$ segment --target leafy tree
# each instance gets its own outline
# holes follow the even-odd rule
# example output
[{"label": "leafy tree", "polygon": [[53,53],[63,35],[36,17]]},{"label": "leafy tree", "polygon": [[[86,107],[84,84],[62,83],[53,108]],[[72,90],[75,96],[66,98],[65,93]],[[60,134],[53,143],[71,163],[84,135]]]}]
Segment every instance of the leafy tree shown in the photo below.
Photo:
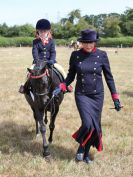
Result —
[{"label": "leafy tree", "polygon": [[8,31],[8,27],[6,23],[2,23],[4,24],[0,25],[0,35],[2,36],[6,36],[6,35]]},{"label": "leafy tree", "polygon": [[127,9],[124,14],[121,15],[121,21],[120,26],[122,30],[123,34],[128,35],[133,35],[133,29],[132,31],[133,27],[133,9],[129,8],[131,9]]},{"label": "leafy tree", "polygon": [[31,37],[34,36],[34,32],[35,30],[32,25],[28,24],[27,24],[20,26],[19,36],[27,36]]},{"label": "leafy tree", "polygon": [[110,16],[111,17],[106,17],[104,21],[104,31],[106,38],[107,36],[110,37],[116,37],[120,36],[120,31],[121,33],[120,26],[119,25],[120,21],[118,17],[114,17]]},{"label": "leafy tree", "polygon": [[80,11],[81,10],[77,9],[72,11],[68,14],[68,19],[72,24],[77,23],[77,22],[81,17]]}]

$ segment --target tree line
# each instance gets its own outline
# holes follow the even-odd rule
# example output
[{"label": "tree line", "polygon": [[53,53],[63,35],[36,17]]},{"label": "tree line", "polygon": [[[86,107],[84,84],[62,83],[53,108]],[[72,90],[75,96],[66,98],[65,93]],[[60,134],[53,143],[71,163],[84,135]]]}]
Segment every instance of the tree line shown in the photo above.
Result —
[{"label": "tree line", "polygon": [[[113,13],[105,14],[93,15],[89,15],[81,16],[81,11],[78,9],[72,11],[68,14],[66,18],[61,18],[61,20],[57,23],[52,23],[52,29],[53,35],[55,39],[66,39],[76,37],[78,37],[81,30],[86,28],[90,28],[94,29],[98,31],[101,37],[118,37],[129,36],[133,36],[133,10],[132,8],[128,8],[123,14]],[[10,27],[5,23],[4,23],[0,25],[0,36],[7,37],[34,37],[35,28],[30,24],[20,25],[22,26],[15,25]]]}]

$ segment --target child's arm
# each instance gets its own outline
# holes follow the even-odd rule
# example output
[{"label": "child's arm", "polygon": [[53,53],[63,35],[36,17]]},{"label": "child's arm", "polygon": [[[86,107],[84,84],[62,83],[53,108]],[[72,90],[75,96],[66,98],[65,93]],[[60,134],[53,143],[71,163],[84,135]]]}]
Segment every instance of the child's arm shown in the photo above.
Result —
[{"label": "child's arm", "polygon": [[39,58],[37,45],[35,39],[33,42],[32,50],[32,54],[34,61],[33,59],[33,63],[37,63],[36,62]]},{"label": "child's arm", "polygon": [[51,42],[50,56],[50,60],[48,62],[49,64],[53,64],[56,63],[56,56],[55,43],[53,39]]}]

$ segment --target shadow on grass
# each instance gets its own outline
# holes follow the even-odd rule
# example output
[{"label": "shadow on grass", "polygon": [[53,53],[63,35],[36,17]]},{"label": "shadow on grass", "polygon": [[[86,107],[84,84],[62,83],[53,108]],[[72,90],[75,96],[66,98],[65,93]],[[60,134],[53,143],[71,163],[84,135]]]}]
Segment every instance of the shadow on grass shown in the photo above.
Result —
[{"label": "shadow on grass", "polygon": [[133,92],[128,91],[124,91],[123,94],[128,96],[129,97],[133,97]]},{"label": "shadow on grass", "polygon": [[[38,156],[42,156],[42,138],[41,135],[39,140],[37,140],[35,138],[35,131],[28,130],[29,128],[28,126],[16,124],[15,122],[7,121],[0,123],[0,151],[4,154],[12,154],[19,153],[23,155],[27,154],[28,155]],[[63,160],[72,160],[74,156],[74,151],[73,153],[72,149],[68,149],[60,145],[51,144],[50,147],[50,151],[53,157],[53,158]]]}]

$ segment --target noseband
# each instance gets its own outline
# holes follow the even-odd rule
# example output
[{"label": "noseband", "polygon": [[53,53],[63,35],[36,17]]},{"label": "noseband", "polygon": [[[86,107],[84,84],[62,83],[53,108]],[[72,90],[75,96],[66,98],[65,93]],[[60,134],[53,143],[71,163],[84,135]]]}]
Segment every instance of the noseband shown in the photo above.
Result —
[{"label": "noseband", "polygon": [[[43,77],[44,76],[49,76],[49,72],[47,68],[44,73],[40,75],[36,76],[33,76],[31,73],[27,76],[30,78],[35,79],[39,79]],[[38,92],[34,93],[39,96],[43,96],[48,94],[49,92],[50,91],[42,93],[36,93]],[[48,88],[48,90],[49,90],[49,89]]]},{"label": "noseband", "polygon": [[44,76],[49,76],[49,73],[47,68],[44,73],[38,76],[33,76],[30,72],[29,77],[29,78],[36,79],[42,78]]}]

